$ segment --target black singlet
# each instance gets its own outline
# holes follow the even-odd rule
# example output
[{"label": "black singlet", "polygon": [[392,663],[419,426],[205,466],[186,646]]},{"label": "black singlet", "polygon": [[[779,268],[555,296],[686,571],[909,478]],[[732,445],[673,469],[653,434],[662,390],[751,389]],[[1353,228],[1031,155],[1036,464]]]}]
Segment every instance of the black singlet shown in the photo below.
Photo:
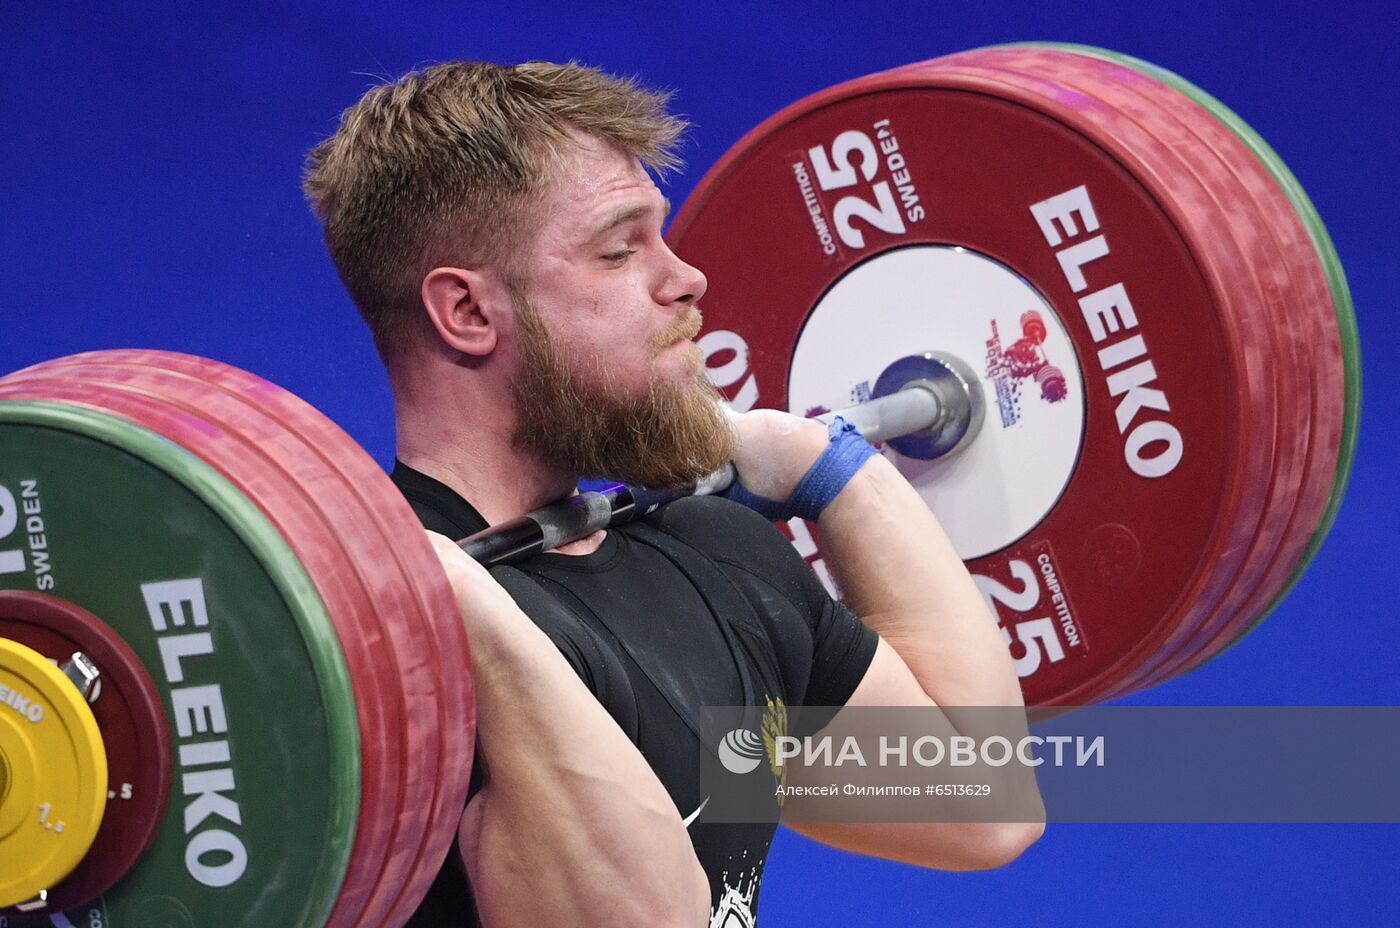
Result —
[{"label": "black singlet", "polygon": [[[599,549],[587,555],[546,554],[491,572],[550,639],[647,760],[686,820],[696,855],[711,880],[712,908],[722,926],[755,924],[761,880],[775,825],[705,822],[699,779],[701,743],[690,721],[702,706],[763,705],[780,699],[784,705],[844,706],[869,666],[879,639],[847,607],[832,599],[788,541],[764,518],[740,506],[715,497],[695,497],[674,502],[641,522],[609,531]],[[426,528],[460,539],[487,526],[475,509],[447,486],[400,463],[391,476]],[[460,856],[453,851],[409,926],[479,925]],[[480,788],[482,766],[474,766],[471,795]]]}]

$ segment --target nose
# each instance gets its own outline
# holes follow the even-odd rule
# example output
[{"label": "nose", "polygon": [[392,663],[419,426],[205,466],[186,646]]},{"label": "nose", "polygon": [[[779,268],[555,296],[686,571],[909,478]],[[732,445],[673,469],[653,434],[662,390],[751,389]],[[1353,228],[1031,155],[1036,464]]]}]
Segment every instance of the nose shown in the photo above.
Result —
[{"label": "nose", "polygon": [[703,296],[708,286],[706,276],[698,269],[687,263],[668,248],[667,252],[673,264],[663,283],[657,298],[662,305],[695,305]]}]

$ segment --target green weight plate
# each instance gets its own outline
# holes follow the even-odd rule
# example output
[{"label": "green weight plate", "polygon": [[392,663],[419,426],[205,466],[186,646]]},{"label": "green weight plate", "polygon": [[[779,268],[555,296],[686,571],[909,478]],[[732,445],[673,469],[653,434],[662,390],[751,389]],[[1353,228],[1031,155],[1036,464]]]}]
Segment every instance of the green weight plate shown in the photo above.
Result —
[{"label": "green weight plate", "polygon": [[1331,237],[1314,204],[1285,162],[1259,134],[1227,106],[1202,89],[1173,72],[1135,57],[1092,46],[1046,43],[1059,47],[1123,64],[1166,83],[1198,103],[1234,132],[1275,178],[1307,230],[1327,279],[1340,337],[1345,376],[1342,412],[1343,419],[1341,441],[1326,509],[1312,533],[1308,546],[1289,578],[1265,609],[1234,638],[1236,642],[1278,607],[1306,571],[1334,523],[1344,495],[1356,451],[1362,394],[1360,345],[1354,307],[1346,277]]},{"label": "green weight plate", "polygon": [[[24,388],[0,383],[0,503],[13,497],[21,515],[14,526],[0,516],[0,589],[37,589],[73,602],[97,615],[120,634],[155,679],[173,734],[175,769],[171,801],[153,846],[120,885],[92,905],[108,924],[224,925],[233,911],[247,924],[320,925],[337,897],[352,848],[360,796],[358,727],[349,674],[323,603],[295,555],[252,503],[212,469],[174,443],[120,418],[55,402],[14,400]],[[181,599],[181,627],[162,598]],[[71,914],[87,924],[88,907]]]},{"label": "green weight plate", "polygon": [[[417,905],[454,838],[470,767],[472,704],[465,639],[455,606],[433,553],[401,496],[372,460],[325,417],[295,397],[250,374],[213,361],[165,352],[114,351],[74,357],[44,364],[31,375],[80,377],[86,386],[158,398],[242,438],[257,449],[294,484],[313,496],[368,587],[378,619],[366,640],[381,640],[399,669],[378,691],[397,685],[405,689],[405,724],[385,733],[378,725],[361,732],[367,738],[394,738],[391,758],[402,767],[405,790],[395,814],[396,829],[377,838],[373,873],[349,878],[331,922],[362,904],[361,924],[393,924],[407,917]],[[354,874],[365,851],[358,847],[351,868]],[[458,724],[439,723],[448,717]]]},{"label": "green weight plate", "polygon": [[[418,717],[406,710],[403,685],[411,676],[383,658],[384,630],[379,627],[362,568],[377,572],[376,564],[363,560],[357,565],[344,548],[346,537],[362,531],[362,522],[337,523],[307,495],[307,488],[275,466],[257,442],[244,439],[177,391],[149,390],[153,384],[134,382],[117,387],[102,380],[104,351],[42,364],[6,378],[4,389],[114,413],[168,438],[211,465],[263,512],[285,539],[318,590],[340,641],[356,702],[360,742],[361,797],[353,851],[328,925],[355,925],[368,895],[396,848],[394,842],[406,801],[422,801],[425,783],[406,787],[405,762],[415,738],[433,727],[427,712]],[[341,499],[333,494],[326,501],[333,511],[341,508]],[[302,891],[294,883],[285,889],[289,894]],[[135,382],[146,375],[125,372]],[[424,700],[416,700],[415,709],[422,709]]]},{"label": "green weight plate", "polygon": [[443,723],[435,726],[436,750],[414,751],[411,762],[425,766],[424,775],[435,787],[431,802],[403,811],[404,817],[425,816],[427,825],[416,856],[386,864],[366,906],[365,919],[382,918],[391,925],[413,913],[453,843],[470,773],[475,720],[469,650],[453,595],[418,522],[401,495],[376,464],[344,433],[311,405],[243,370],[192,356],[152,351],[102,352],[102,363],[149,377],[156,374],[169,384],[163,389],[198,398],[200,408],[220,410],[221,420],[238,422],[240,430],[303,484],[331,487],[347,517],[378,532],[356,557],[381,565],[387,573],[375,594],[376,608],[393,638],[405,639],[404,653],[412,664],[424,651],[412,629],[417,624],[430,641],[426,650],[436,658],[428,663],[434,674],[433,689]]}]

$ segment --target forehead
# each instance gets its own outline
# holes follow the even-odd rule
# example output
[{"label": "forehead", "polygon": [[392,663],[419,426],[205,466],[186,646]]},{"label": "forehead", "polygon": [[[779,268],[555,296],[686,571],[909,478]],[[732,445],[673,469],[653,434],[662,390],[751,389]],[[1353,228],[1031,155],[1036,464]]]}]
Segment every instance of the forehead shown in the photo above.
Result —
[{"label": "forehead", "polygon": [[619,211],[637,207],[661,208],[663,198],[652,178],[637,159],[626,154],[611,144],[589,136],[575,136],[575,143],[565,150],[561,165],[542,192],[544,238],[580,240],[587,237]]}]

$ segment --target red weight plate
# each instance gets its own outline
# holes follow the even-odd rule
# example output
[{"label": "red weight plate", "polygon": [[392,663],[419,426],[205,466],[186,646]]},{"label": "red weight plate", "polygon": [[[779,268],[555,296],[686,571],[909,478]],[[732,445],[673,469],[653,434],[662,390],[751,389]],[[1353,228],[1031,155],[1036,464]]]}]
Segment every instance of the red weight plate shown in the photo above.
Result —
[{"label": "red weight plate", "polygon": [[[1057,402],[1083,402],[1082,422],[1038,437],[1047,453],[1031,445],[976,469],[1014,469],[1004,488],[934,508],[958,544],[958,522],[1010,524],[1000,547],[962,552],[1012,635],[1028,701],[1039,704],[1096,699],[1129,669],[1149,658],[1172,628],[1219,600],[1235,576],[1263,509],[1274,440],[1271,345],[1240,323],[1238,280],[1249,273],[1220,216],[1184,209],[1179,190],[1196,182],[1180,165],[1152,168],[1110,132],[1118,113],[1047,79],[1021,88],[951,62],[869,77],[801,101],[752,132],[702,182],[670,232],[678,252],[710,275],[704,340],[712,377],[740,406],[767,405],[809,411],[803,369],[839,368],[850,354],[872,369],[834,384],[859,401],[863,383],[900,355],[937,348],[967,318],[988,328],[970,361],[986,359],[988,423],[975,444],[1001,439]],[[1023,281],[1042,304],[1007,301],[1015,286],[973,267],[951,267],[959,277],[984,275],[975,287],[921,271],[909,245],[922,245],[929,256],[961,249]],[[1006,514],[1005,496],[1023,481],[1049,487],[1047,509],[1023,529]],[[977,460],[965,453],[960,461],[900,464],[913,481],[944,481]],[[1095,333],[1091,318],[1115,295],[1127,294],[1137,318]],[[1036,219],[1087,197],[1098,225],[1091,229],[1080,211],[1076,231]],[[1026,381],[1047,364],[1062,368],[1070,388],[1034,398]],[[1049,315],[1063,343],[1038,342],[1024,320],[1027,312]],[[1062,477],[1043,480],[1050,458],[1065,458]],[[809,352],[803,342],[824,332],[828,350]],[[915,277],[918,293],[898,290]]]},{"label": "red weight plate", "polygon": [[[328,526],[325,511],[251,445],[190,409],[180,409],[169,400],[98,383],[69,358],[10,375],[0,387],[0,394],[9,399],[51,399],[71,405],[108,411],[162,435],[211,464],[260,507],[297,556],[323,598],[342,645],[354,688],[361,732],[362,794],[355,846],[336,909],[343,909],[342,901],[368,894],[380,874],[406,793],[426,801],[422,783],[405,783],[402,761],[432,735],[425,725],[432,700],[417,697],[417,715],[405,711],[406,686],[397,667],[383,657],[390,642],[378,625],[373,602],[366,590],[361,572],[377,570],[373,562],[354,562],[341,547],[347,535]],[[364,530],[351,524],[347,530],[353,537]],[[99,354],[87,356],[88,365],[98,363]],[[342,923],[353,924],[353,912]],[[431,689],[429,684],[419,686],[419,692]]]},{"label": "red weight plate", "polygon": [[[1164,645],[1152,661],[1120,684],[1124,693],[1150,687],[1179,674],[1182,660],[1194,653],[1203,630],[1244,613],[1256,614],[1262,603],[1252,604],[1267,588],[1267,576],[1272,566],[1282,561],[1296,562],[1298,550],[1290,534],[1291,519],[1303,495],[1307,446],[1312,433],[1307,396],[1311,378],[1306,357],[1297,350],[1296,340],[1279,340],[1279,367],[1290,370],[1293,376],[1279,376],[1277,399],[1279,417],[1274,472],[1269,483],[1269,498],[1258,529],[1247,550],[1246,559],[1223,601],[1193,625],[1181,627]],[[1259,306],[1281,308],[1288,292],[1266,287]],[[1288,267],[1279,256],[1259,266],[1287,279]],[[1252,228],[1266,231],[1270,225],[1255,212]],[[1245,206],[1235,217],[1237,222],[1245,221]],[[1274,329],[1273,321],[1266,318],[1260,325]]]},{"label": "red weight plate", "polygon": [[404,922],[417,907],[455,840],[461,811],[465,803],[474,748],[475,704],[468,643],[455,599],[431,547],[423,537],[421,526],[402,496],[373,461],[339,428],[324,428],[325,417],[313,407],[284,390],[269,391],[266,381],[227,365],[195,367],[196,359],[167,354],[147,360],[195,374],[275,414],[293,434],[303,439],[308,454],[319,454],[328,465],[338,470],[350,493],[360,498],[367,515],[380,528],[399,565],[405,588],[413,591],[419,608],[418,615],[432,640],[432,664],[438,676],[435,690],[442,712],[440,764],[434,782],[437,788],[429,812],[426,839],[412,865],[397,873],[386,872],[381,881],[399,892],[387,919],[388,925]]},{"label": "red weight plate", "polygon": [[[1091,85],[1079,79],[1078,86],[1107,97],[1135,93],[1175,116],[1188,135],[1168,129],[1163,137],[1177,135],[1172,148],[1189,156],[1218,158],[1217,184],[1221,169],[1250,196],[1248,207],[1230,214],[1239,237],[1263,236],[1275,246],[1274,257],[1255,266],[1270,285],[1260,297],[1268,311],[1267,324],[1284,342],[1278,350],[1299,381],[1291,402],[1280,392],[1284,413],[1291,416],[1295,428],[1281,431],[1281,438],[1293,441],[1293,467],[1299,476],[1291,492],[1278,492],[1290,479],[1276,480],[1265,524],[1252,546],[1250,559],[1231,591],[1230,600],[1191,629],[1190,640],[1173,642],[1159,651],[1153,666],[1146,666],[1120,685],[1123,692],[1156,683],[1214,655],[1259,620],[1286,583],[1299,571],[1336,472],[1345,409],[1344,370],[1336,313],[1322,264],[1299,214],[1273,168],[1243,142],[1223,120],[1188,95],[1143,70],[1106,68],[1101,61],[1119,59],[1112,53],[1087,49],[1078,63],[1065,59],[1030,63],[1030,68],[1053,67],[1067,77],[1070,70],[1100,69]],[[1024,70],[1025,60],[1009,63],[1012,69]],[[1005,53],[1005,48],[976,54]],[[1306,457],[1296,450],[1305,444]],[[1281,456],[1280,467],[1290,466]]]},{"label": "red weight plate", "polygon": [[[158,691],[136,655],[117,633],[86,610],[58,598],[39,593],[0,590],[0,637],[17,641],[62,664],[79,650],[91,659],[101,674],[88,699],[102,735],[108,761],[109,802],[94,843],[76,870],[48,891],[49,910],[60,910],[85,903],[110,889],[135,865],[154,838],[168,800],[173,770],[170,739]],[[21,915],[13,909],[0,911],[0,922]]]},{"label": "red weight plate", "polygon": [[[350,871],[355,874],[363,857],[366,879],[348,877],[329,924],[351,923],[357,916],[365,924],[382,924],[388,905],[383,893],[398,891],[382,887],[383,874],[398,872],[411,864],[426,833],[425,813],[430,809],[438,760],[437,743],[438,723],[434,684],[419,684],[420,691],[408,689],[435,668],[422,656],[430,652],[419,622],[403,619],[412,608],[408,587],[391,570],[393,559],[384,557],[389,547],[373,530],[373,520],[354,508],[355,498],[321,462],[282,427],[258,409],[201,380],[158,367],[129,364],[106,354],[71,357],[43,367],[46,372],[69,374],[91,384],[158,399],[202,419],[247,442],[306,494],[356,565],[373,565],[359,571],[379,620],[370,636],[391,642],[391,652],[401,660],[410,655],[415,667],[402,667],[398,679],[404,680],[409,743],[406,747],[395,743],[400,733],[391,729],[383,754],[398,766],[402,793],[393,814],[394,827],[386,837],[363,844],[358,837]],[[191,358],[207,377],[222,365]],[[362,729],[362,738],[376,737],[374,732]]]},{"label": "red weight plate", "polygon": [[[1197,166],[1203,153],[1199,139],[1186,138],[1181,127],[1160,111],[1110,85],[1093,82],[1077,69],[1078,57],[1063,53],[1016,48],[984,50],[953,56],[962,71],[970,70],[987,79],[1033,90],[1046,77],[1072,92],[1101,104],[1113,115],[1107,128],[1157,175],[1173,177],[1172,193],[1178,201],[1216,219],[1216,248],[1228,236],[1243,257],[1241,277],[1234,281],[1233,307],[1241,312],[1239,319],[1246,331],[1264,333],[1269,354],[1284,361],[1272,365],[1272,391],[1280,409],[1297,410],[1295,365],[1262,312],[1267,300],[1259,271],[1278,265],[1276,253],[1266,251],[1256,228],[1258,221],[1244,187],[1218,173],[1203,180]],[[1273,471],[1266,479],[1267,492],[1260,523],[1245,551],[1245,556],[1234,576],[1220,575],[1216,593],[1203,595],[1145,662],[1113,683],[1099,698],[1120,696],[1141,689],[1149,671],[1176,657],[1186,640],[1258,572],[1261,540],[1272,534],[1275,543],[1286,519],[1279,514],[1277,501],[1295,496],[1297,481],[1296,455],[1289,455],[1299,441],[1280,415],[1275,423]],[[947,59],[929,63],[933,70],[949,65]],[[1292,477],[1291,481],[1278,479],[1280,471]]]},{"label": "red weight plate", "polygon": [[[1167,679],[1210,647],[1210,641],[1252,622],[1271,601],[1297,565],[1327,501],[1341,432],[1341,404],[1336,402],[1329,422],[1325,407],[1316,430],[1312,422],[1319,395],[1341,397],[1341,354],[1335,313],[1320,262],[1300,218],[1268,170],[1219,119],[1178,91],[1131,69],[1091,57],[1078,57],[1077,68],[1089,73],[1096,93],[1131,110],[1132,102],[1122,103],[1124,96],[1135,95],[1174,117],[1177,129],[1154,122],[1153,131],[1173,143],[1174,150],[1196,156],[1198,173],[1215,174],[1214,183],[1222,185],[1221,173],[1249,192],[1250,203],[1230,214],[1240,236],[1258,236],[1264,248],[1255,267],[1266,282],[1262,304],[1266,326],[1281,340],[1280,355],[1298,383],[1292,394],[1280,389],[1280,408],[1292,428],[1294,443],[1278,463],[1292,472],[1278,475],[1263,529],[1253,545],[1249,564],[1227,599],[1188,640],[1169,642],[1156,667],[1142,668],[1148,685]],[[1325,461],[1314,461],[1320,451]]]},{"label": "red weight plate", "polygon": [[[1279,339],[1282,367],[1293,374],[1294,388],[1291,393],[1279,386],[1281,425],[1292,430],[1286,455],[1280,455],[1264,526],[1252,546],[1249,563],[1224,603],[1189,637],[1171,643],[1161,652],[1162,664],[1147,675],[1147,686],[1171,677],[1191,660],[1218,630],[1250,621],[1270,602],[1298,562],[1326,503],[1334,468],[1309,467],[1309,448],[1317,447],[1311,416],[1318,385],[1329,366],[1340,373],[1340,342],[1335,333],[1335,316],[1320,263],[1302,224],[1285,195],[1261,163],[1246,150],[1239,138],[1214,116],[1178,91],[1120,65],[1077,55],[1110,102],[1132,94],[1148,100],[1178,121],[1176,151],[1195,156],[1195,169],[1219,184],[1233,182],[1248,192],[1249,202],[1230,214],[1239,237],[1257,237],[1259,254],[1255,267],[1265,285],[1260,307],[1264,325]],[[1332,323],[1336,365],[1322,363],[1326,342],[1321,333],[1319,307]],[[1165,139],[1172,138],[1173,130],[1155,121],[1152,126]],[[1340,436],[1340,414],[1334,429]]]},{"label": "red weight plate", "polygon": [[[428,804],[403,810],[405,815],[427,817],[423,841],[412,857],[387,862],[362,918],[366,923],[395,924],[405,920],[418,904],[453,842],[470,772],[474,711],[467,645],[454,598],[421,528],[399,493],[361,449],[316,410],[290,394],[236,368],[188,356],[159,352],[104,352],[104,362],[171,380],[165,388],[196,399],[201,410],[218,410],[220,419],[259,420],[255,434],[246,425],[240,430],[305,485],[326,485],[326,492],[361,504],[360,518],[381,531],[380,544],[364,556],[388,557],[400,569],[393,589],[375,595],[386,624],[416,622],[433,641],[427,652],[419,656],[431,666],[443,721],[438,727],[440,742],[436,760],[420,758],[429,768],[435,794]],[[414,611],[392,597],[412,594]]]},{"label": "red weight plate", "polygon": [[[1142,687],[1142,681],[1160,682],[1159,668],[1176,664],[1201,627],[1216,624],[1249,608],[1249,593],[1257,592],[1271,564],[1296,562],[1302,545],[1288,553],[1288,526],[1296,505],[1306,500],[1300,491],[1305,475],[1303,467],[1309,435],[1311,366],[1299,301],[1305,294],[1302,269],[1293,267],[1280,247],[1265,203],[1283,198],[1276,185],[1243,172],[1212,147],[1225,135],[1237,145],[1239,140],[1218,121],[1177,91],[1120,65],[1065,51],[1016,48],[977,52],[980,67],[1011,81],[1021,74],[1054,74],[1056,81],[1105,103],[1143,134],[1135,147],[1159,144],[1161,160],[1178,159],[1200,182],[1201,195],[1209,200],[1211,209],[1225,217],[1250,266],[1250,279],[1239,282],[1242,287],[1253,285],[1253,295],[1238,301],[1245,325],[1267,332],[1273,340],[1278,412],[1275,464],[1263,517],[1243,563],[1223,602],[1193,623],[1180,624],[1151,660],[1119,684],[1114,693],[1130,692]],[[1325,484],[1314,498],[1314,523],[1328,492]],[[1304,247],[1312,252],[1297,218],[1293,223]],[[1310,261],[1321,285],[1320,269],[1315,258]]]},{"label": "red weight plate", "polygon": [[1169,85],[1204,108],[1241,140],[1252,158],[1247,161],[1256,170],[1262,165],[1275,191],[1282,191],[1292,209],[1284,225],[1301,221],[1310,238],[1312,256],[1301,256],[1305,262],[1315,258],[1326,280],[1327,291],[1321,300],[1306,302],[1304,310],[1331,314],[1315,321],[1321,324],[1311,360],[1322,365],[1318,382],[1332,385],[1313,396],[1314,406],[1326,415],[1313,417],[1320,423],[1341,416],[1341,436],[1335,455],[1328,447],[1328,431],[1315,427],[1313,432],[1323,438],[1310,444],[1310,457],[1329,470],[1332,481],[1328,502],[1304,553],[1275,597],[1258,617],[1248,621],[1243,633],[1263,619],[1300,579],[1334,519],[1354,454],[1360,395],[1360,350],[1348,287],[1337,255],[1319,215],[1297,181],[1275,152],[1235,114],[1208,94],[1175,75],[1144,61],[1112,52],[1081,46],[1066,46],[1076,51],[1123,64]]},{"label": "red weight plate", "polygon": [[[1169,187],[1172,196],[1198,219],[1211,218],[1210,247],[1216,251],[1233,244],[1244,258],[1225,310],[1233,310],[1244,331],[1256,336],[1254,350],[1265,352],[1275,380],[1269,391],[1282,413],[1275,422],[1273,468],[1248,490],[1267,493],[1258,528],[1239,550],[1245,554],[1234,574],[1220,573],[1215,591],[1203,594],[1147,662],[1115,684],[1105,695],[1118,695],[1141,687],[1144,668],[1174,658],[1185,646],[1190,634],[1222,609],[1237,608],[1227,600],[1252,587],[1274,553],[1286,523],[1288,506],[1297,496],[1302,451],[1307,437],[1306,404],[1299,399],[1298,366],[1291,331],[1278,327],[1267,311],[1291,295],[1287,272],[1267,232],[1262,233],[1249,190],[1214,160],[1199,139],[1187,134],[1170,116],[1106,81],[1087,81],[1077,68],[1095,61],[1066,53],[1032,53],[1024,49],[992,49],[953,57],[959,61],[977,59],[976,69],[996,80],[1035,88],[1040,82],[1027,74],[1047,74],[1069,91],[1104,104],[1112,115],[1106,125],[1115,140],[1121,141],[1150,170],[1175,181]],[[1265,435],[1263,422],[1249,424],[1257,436]]]},{"label": "red weight plate", "polygon": [[1209,625],[1191,646],[1192,664],[1209,658],[1259,617],[1294,572],[1326,507],[1337,465],[1344,415],[1344,366],[1336,312],[1322,265],[1298,212],[1269,170],[1223,122],[1179,94],[1173,98],[1185,121],[1194,115],[1197,131],[1251,190],[1256,200],[1260,228],[1276,241],[1282,255],[1275,268],[1288,271],[1292,285],[1272,307],[1271,326],[1293,335],[1299,355],[1297,365],[1305,390],[1299,402],[1310,423],[1302,464],[1300,485],[1294,497],[1281,505],[1289,512],[1288,529],[1254,589],[1233,613],[1227,611]]}]

